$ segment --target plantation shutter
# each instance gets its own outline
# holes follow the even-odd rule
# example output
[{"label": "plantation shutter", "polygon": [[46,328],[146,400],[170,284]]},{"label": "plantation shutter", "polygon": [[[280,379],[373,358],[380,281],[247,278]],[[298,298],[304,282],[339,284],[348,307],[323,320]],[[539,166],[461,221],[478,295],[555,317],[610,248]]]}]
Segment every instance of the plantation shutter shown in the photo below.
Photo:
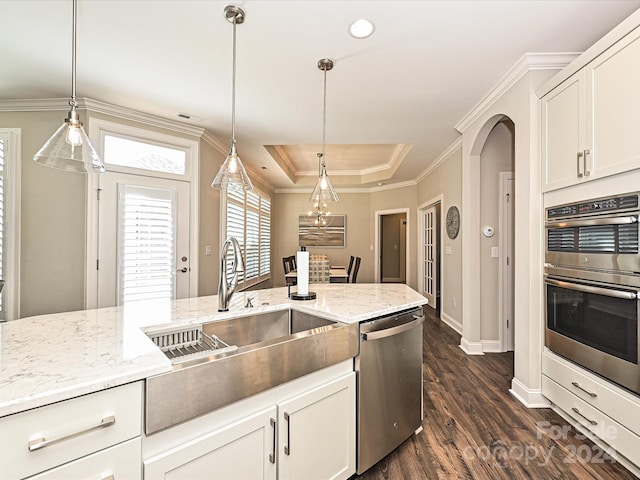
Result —
[{"label": "plantation shutter", "polygon": [[[240,191],[228,190],[227,195],[226,237],[234,237],[240,244],[245,262],[245,272],[239,276],[239,288],[246,288],[270,278],[270,199],[257,191]],[[231,269],[232,254],[225,257],[228,264],[228,273]]]},{"label": "plantation shutter", "polygon": [[119,193],[118,224],[118,259],[120,304],[130,301],[163,298],[175,299],[175,260],[176,240],[175,221],[176,203],[175,194],[172,190],[160,189],[129,185],[120,185]]},{"label": "plantation shutter", "polygon": [[[5,279],[4,262],[5,238],[5,193],[5,141],[0,139],[0,279]],[[0,318],[5,319],[5,314],[4,295],[0,295]]]}]

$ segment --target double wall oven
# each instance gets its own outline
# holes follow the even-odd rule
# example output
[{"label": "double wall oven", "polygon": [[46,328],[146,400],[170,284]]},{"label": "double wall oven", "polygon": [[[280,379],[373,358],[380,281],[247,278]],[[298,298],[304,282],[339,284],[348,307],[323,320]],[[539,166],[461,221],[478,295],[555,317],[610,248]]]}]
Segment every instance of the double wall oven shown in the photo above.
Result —
[{"label": "double wall oven", "polygon": [[546,314],[545,345],[551,350],[640,395],[640,365],[639,361],[640,311],[639,192],[556,206],[547,208],[545,225],[546,243],[544,282],[545,286]]}]

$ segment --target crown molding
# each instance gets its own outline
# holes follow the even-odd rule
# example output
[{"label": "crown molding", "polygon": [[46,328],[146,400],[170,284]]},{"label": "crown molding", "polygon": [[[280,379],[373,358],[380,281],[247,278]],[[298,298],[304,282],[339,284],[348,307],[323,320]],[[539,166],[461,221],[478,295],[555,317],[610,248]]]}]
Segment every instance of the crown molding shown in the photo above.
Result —
[{"label": "crown molding", "polygon": [[568,64],[579,55],[579,53],[564,52],[560,53],[525,53],[484,97],[473,107],[471,111],[456,124],[455,128],[458,132],[462,133],[527,73],[532,70],[560,70]]},{"label": "crown molding", "polygon": [[[400,182],[380,186],[366,187],[335,188],[337,194],[346,193],[373,193],[388,190],[409,187],[417,185],[417,181],[411,180],[410,181]],[[308,187],[306,188],[277,188],[272,191],[277,194],[283,193],[302,194],[310,194],[313,187]]]},{"label": "crown molding", "polygon": [[226,156],[228,153],[228,149],[226,145],[216,137],[207,130],[204,130],[202,136],[201,135],[202,140],[208,144],[212,147],[219,153]]},{"label": "crown molding", "polygon": [[[119,118],[132,121],[155,127],[162,128],[175,132],[189,135],[199,137],[203,135],[204,129],[173,120],[96,100],[88,98],[77,98],[79,108],[84,109],[90,112],[105,114]],[[25,112],[46,111],[65,111],[69,109],[69,98],[50,98],[48,99],[30,99],[4,100],[0,101],[0,111],[21,111]]]},{"label": "crown molding", "polygon": [[447,160],[451,155],[454,152],[462,147],[462,137],[459,137],[437,157],[435,161],[430,164],[417,176],[416,181],[418,183],[424,179],[432,172]]},{"label": "crown molding", "polygon": [[383,191],[409,187],[417,185],[417,181],[413,180],[408,180],[410,181],[398,182],[386,185],[375,186],[368,189],[369,192],[372,193]]}]

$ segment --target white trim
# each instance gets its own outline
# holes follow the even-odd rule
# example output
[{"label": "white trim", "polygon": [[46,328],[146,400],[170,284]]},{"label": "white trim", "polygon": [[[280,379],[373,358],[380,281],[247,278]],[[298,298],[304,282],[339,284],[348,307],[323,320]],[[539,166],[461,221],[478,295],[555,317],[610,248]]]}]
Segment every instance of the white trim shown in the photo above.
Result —
[{"label": "white trim", "polygon": [[5,260],[4,280],[5,280],[4,292],[6,319],[8,321],[20,318],[20,284],[21,222],[21,188],[22,152],[21,148],[22,130],[18,128],[0,128],[0,138],[5,137],[8,149],[5,152],[5,210],[4,214],[5,238],[5,245],[3,245],[3,253]]},{"label": "white trim", "polygon": [[[199,188],[200,160],[199,141],[156,132],[100,119],[92,118],[89,124],[89,136],[96,147],[99,155],[103,157],[104,147],[104,135],[110,133],[122,135],[128,138],[132,138],[160,143],[171,147],[184,149],[186,153],[187,168],[185,175],[174,175],[136,169],[118,168],[113,170],[135,175],[162,178],[190,183],[189,221],[190,225],[189,240],[190,255],[189,264],[189,296],[197,296],[198,290],[199,254],[198,244],[199,222]],[[99,237],[98,226],[99,222],[98,213],[99,206],[96,193],[99,187],[99,174],[87,174],[86,260],[85,267],[85,308],[96,308],[98,304],[98,273],[96,267],[98,256]]]},{"label": "white trim", "polygon": [[458,321],[449,315],[443,312],[441,307],[440,314],[440,319],[451,328],[457,332],[458,334],[462,335],[462,324]]},{"label": "white trim", "polygon": [[[119,118],[132,121],[150,126],[164,128],[174,132],[191,135],[197,137],[201,137],[204,131],[203,128],[185,124],[181,121],[169,119],[92,99],[84,97],[85,98],[76,98],[80,109],[85,109],[92,112],[110,115]],[[69,98],[49,98],[47,99],[30,99],[4,100],[0,101],[0,111],[65,111],[69,110]]]},{"label": "white trim", "polygon": [[379,243],[380,235],[380,216],[399,213],[405,213],[405,216],[407,224],[407,233],[405,236],[405,261],[406,265],[405,276],[407,284],[410,278],[410,254],[409,256],[410,248],[410,208],[399,208],[401,209],[383,210],[375,211],[375,222],[374,257],[374,283],[380,283],[380,267],[379,263],[380,247]]},{"label": "white trim", "polygon": [[[343,193],[371,193],[408,187],[415,186],[417,185],[417,181],[413,180],[398,182],[392,184],[369,187],[360,187],[338,188],[334,185],[334,188],[338,194]],[[313,185],[309,185],[305,187],[291,188],[277,188],[272,191],[275,193],[282,193],[305,194],[310,195]]]},{"label": "white trim", "polygon": [[541,389],[531,389],[529,388],[514,377],[512,380],[511,390],[510,388],[509,392],[524,405],[528,408],[549,408],[551,405],[549,401],[542,395]]},{"label": "white trim", "polygon": [[462,147],[462,136],[460,136],[451,144],[432,162],[417,176],[416,181],[418,183],[420,182],[449,158],[451,154]]},{"label": "white trim", "polygon": [[483,340],[479,343],[481,343],[483,353],[502,353],[503,351],[501,348],[501,344],[499,340]]},{"label": "white trim", "polygon": [[572,60],[577,57],[578,53],[566,53],[525,53],[497,83],[454,127],[458,132],[462,133],[471,125],[475,122],[499,99],[511,88],[526,74],[532,70],[560,70],[566,66]]},{"label": "white trim", "polygon": [[459,347],[468,355],[484,355],[482,344],[481,342],[470,342],[462,336]]},{"label": "white trim", "polygon": [[[514,172],[499,172],[499,239],[499,249],[500,255],[499,260],[498,299],[499,310],[498,315],[500,352],[507,352],[509,346],[515,349],[514,345],[509,345],[509,330],[515,328],[513,324],[513,318],[510,328],[507,325],[505,314],[508,299],[505,294],[508,290],[507,286],[508,274],[508,268],[507,261],[509,249],[508,240],[508,232],[506,226],[509,212],[505,205],[505,196],[507,192],[507,182],[512,179],[515,183],[515,176]],[[511,296],[515,293],[512,284]],[[511,267],[515,268],[515,264]]]}]

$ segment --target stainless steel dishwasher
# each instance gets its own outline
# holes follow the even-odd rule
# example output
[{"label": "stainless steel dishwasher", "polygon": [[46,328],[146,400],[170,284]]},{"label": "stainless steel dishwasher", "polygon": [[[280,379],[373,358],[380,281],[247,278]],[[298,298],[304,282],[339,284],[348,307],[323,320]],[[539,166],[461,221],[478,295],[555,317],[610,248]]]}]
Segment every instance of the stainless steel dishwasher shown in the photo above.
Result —
[{"label": "stainless steel dishwasher", "polygon": [[357,375],[357,473],[361,474],[383,458],[421,428],[422,418],[422,352],[424,316],[421,307],[360,323],[360,352],[355,362]]}]

